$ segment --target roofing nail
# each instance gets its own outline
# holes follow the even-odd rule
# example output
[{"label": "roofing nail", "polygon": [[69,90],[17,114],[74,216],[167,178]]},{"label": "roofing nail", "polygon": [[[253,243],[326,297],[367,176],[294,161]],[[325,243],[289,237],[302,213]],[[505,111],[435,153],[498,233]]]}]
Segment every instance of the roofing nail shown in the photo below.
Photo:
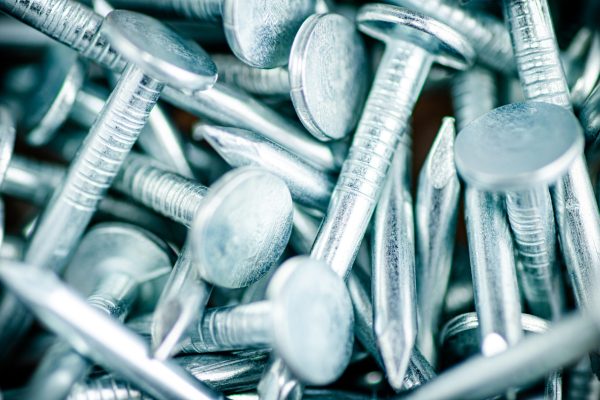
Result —
[{"label": "roofing nail", "polygon": [[[432,64],[436,61],[454,68],[463,69],[469,66],[473,57],[473,51],[469,44],[457,33],[442,23],[425,16],[397,7],[379,4],[362,6],[358,13],[357,22],[360,30],[388,44],[369,95],[351,146],[332,196],[328,210],[310,255],[327,262],[341,277],[348,274],[380,195],[381,189],[396,150],[403,152],[408,152],[408,125],[410,115]],[[416,39],[422,36],[427,37],[425,41]]]}]

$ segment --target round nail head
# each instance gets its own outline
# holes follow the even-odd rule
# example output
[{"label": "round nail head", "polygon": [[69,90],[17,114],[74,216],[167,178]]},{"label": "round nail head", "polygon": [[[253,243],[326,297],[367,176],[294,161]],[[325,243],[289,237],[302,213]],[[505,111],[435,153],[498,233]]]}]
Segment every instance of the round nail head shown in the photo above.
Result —
[{"label": "round nail head", "polygon": [[67,119],[74,103],[77,95],[83,84],[85,72],[84,64],[78,59],[78,53],[61,45],[49,49],[44,64],[44,78],[41,84],[26,100],[27,109],[24,113],[23,129],[26,134],[26,139],[31,145],[38,146],[46,144]]},{"label": "round nail head", "polygon": [[154,18],[135,12],[120,10],[114,10],[107,15],[102,26],[102,32],[108,39],[113,47],[127,60],[143,70],[148,75],[166,84],[190,90],[204,90],[212,87],[218,77],[216,67],[206,52],[195,42],[183,38],[177,33]]},{"label": "round nail head", "polygon": [[582,129],[577,119],[570,111],[554,104],[529,102],[511,104],[497,108],[471,122],[458,134],[455,144],[455,163],[458,172],[467,183],[482,190],[493,191],[515,191],[531,189],[541,185],[550,185],[564,175],[575,159],[582,155],[584,144]]},{"label": "round nail head", "polygon": [[229,45],[236,56],[248,65],[258,68],[273,68],[287,64],[294,38],[303,21],[309,16],[314,13],[316,0],[265,0],[261,1],[251,0],[224,0],[222,14],[225,33]]},{"label": "round nail head", "polygon": [[368,83],[368,70],[366,53],[363,41],[356,29],[353,22],[338,14],[313,14],[302,24],[293,43],[288,67],[291,90],[291,98],[300,120],[310,133],[322,140],[340,139],[348,135],[353,129],[358,119],[366,96]]},{"label": "round nail head", "polygon": [[212,284],[228,288],[237,288],[247,286],[259,279],[275,265],[283,252],[291,234],[293,210],[291,196],[286,184],[278,177],[258,168],[245,167],[236,169],[226,174],[211,186],[194,220],[189,238],[191,243],[192,255],[201,277]]},{"label": "round nail head", "polygon": [[[104,223],[95,226],[84,237],[71,260],[64,274],[66,282],[75,288],[85,296],[92,294],[98,283],[111,274],[127,274],[140,283],[136,304],[138,312],[149,312],[153,309],[167,279],[169,271],[173,263],[174,255],[165,243],[152,234],[136,226],[124,223]],[[158,277],[153,276],[161,268],[166,272]]]},{"label": "round nail head", "polygon": [[359,9],[356,19],[359,30],[377,39],[385,42],[392,46],[397,46],[398,41],[408,42],[424,49],[433,56],[438,63],[453,68],[462,70],[471,66],[475,57],[475,53],[469,42],[460,34],[443,23],[417,12],[396,6],[381,4],[368,4]]},{"label": "round nail head", "polygon": [[272,302],[273,314],[272,320],[276,352],[281,356],[294,375],[307,384],[322,385],[329,384],[339,377],[348,364],[351,357],[354,333],[353,328],[354,321],[352,303],[343,280],[323,262],[307,257],[301,256],[290,259],[281,265],[272,279],[267,290],[267,298]]}]

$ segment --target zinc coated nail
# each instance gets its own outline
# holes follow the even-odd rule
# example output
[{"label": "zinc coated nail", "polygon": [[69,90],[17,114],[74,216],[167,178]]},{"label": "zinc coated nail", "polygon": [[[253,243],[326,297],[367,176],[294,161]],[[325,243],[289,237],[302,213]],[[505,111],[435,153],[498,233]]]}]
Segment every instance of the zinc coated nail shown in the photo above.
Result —
[{"label": "zinc coated nail", "polygon": [[219,351],[243,347],[272,346],[293,374],[304,382],[317,385],[326,385],[339,377],[349,363],[353,345],[353,314],[351,301],[343,281],[322,262],[306,257],[299,256],[288,260],[277,269],[270,282],[267,291],[267,300],[233,307],[207,309],[197,330],[183,349],[196,352]]},{"label": "zinc coated nail", "polygon": [[294,201],[305,206],[322,210],[326,210],[334,184],[334,179],[329,175],[307,163],[293,153],[249,130],[200,124],[196,127],[194,134],[204,138],[217,152],[229,164],[233,167],[240,167],[249,165],[263,168],[276,175],[286,182]]},{"label": "zinc coated nail", "polygon": [[468,70],[456,74],[451,83],[451,91],[453,107],[456,120],[457,129],[459,132],[472,121],[496,107],[498,102],[497,93],[497,87],[493,73],[486,69],[479,66],[476,66]]},{"label": "zinc coated nail", "polygon": [[[216,122],[220,124],[250,129],[278,143],[318,167],[330,171],[338,171],[346,149],[343,144],[329,146],[309,136],[300,128],[257,100],[240,90],[218,83],[213,86],[212,90],[196,91],[191,94],[166,86],[163,92],[163,97],[172,104],[198,117]],[[0,10],[32,26],[61,43],[77,51],[80,55],[121,74],[127,65],[123,59],[101,34],[100,29],[103,18],[88,7],[73,0],[0,0]],[[34,8],[38,13],[31,12]]]},{"label": "zinc coated nail", "polygon": [[233,52],[239,59],[252,66],[259,68],[272,68],[284,65],[288,62],[289,53],[296,33],[305,19],[315,11],[316,0],[298,0],[294,1],[278,0],[269,0],[257,2],[244,0],[164,0],[148,2],[144,2],[137,0],[112,0],[111,4],[118,8],[131,8],[149,12],[161,13],[170,12],[183,16],[190,19],[215,21],[222,20],[228,44]]},{"label": "zinc coated nail", "polygon": [[224,397],[190,375],[181,367],[170,361],[161,361],[151,358],[149,350],[143,339],[101,311],[88,304],[84,298],[66,285],[51,271],[41,269],[32,265],[11,261],[3,260],[0,270],[0,277],[6,288],[12,292],[50,329],[64,339],[79,352],[107,369],[118,373],[153,396],[162,399],[182,398],[191,399],[218,399]]},{"label": "zinc coated nail", "polygon": [[[184,355],[173,359],[173,361],[187,370],[196,378],[216,390],[227,392],[243,392],[254,388],[259,379],[268,359],[268,352],[260,350],[248,350],[225,354]],[[68,396],[68,400],[88,400],[94,398],[101,398],[105,400],[129,400],[134,399],[151,400],[146,394],[111,374],[95,378],[89,378],[84,381],[74,385]]]},{"label": "zinc coated nail", "polygon": [[460,69],[468,67],[473,57],[473,50],[461,36],[445,25],[430,18],[394,6],[376,4],[363,6],[358,12],[357,21],[360,30],[388,44],[381,62],[354,137],[353,142],[332,195],[328,210],[310,255],[326,262],[339,276],[346,276],[351,267],[380,195],[381,189],[396,150],[403,152],[409,151],[408,126],[410,115],[433,62],[437,61],[445,65]]},{"label": "zinc coated nail", "polygon": [[586,141],[592,153],[597,151],[599,146],[600,128],[600,85],[597,85],[593,90],[590,95],[585,101],[582,106],[579,116],[580,121],[583,127]]},{"label": "zinc coated nail", "polygon": [[[366,52],[362,39],[356,30],[353,22],[337,13],[313,14],[303,22],[294,39],[287,69],[281,68],[268,70],[251,68],[232,59],[218,59],[216,63],[224,82],[230,83],[242,88],[266,89],[262,94],[274,94],[269,85],[274,82],[275,94],[282,89],[289,94],[297,114],[304,127],[314,136],[320,140],[342,139],[350,134],[356,124],[365,99],[369,79]],[[281,85],[282,71],[283,78],[287,78],[287,85]],[[272,76],[281,78],[278,80],[271,80]]]},{"label": "zinc coated nail", "polygon": [[600,35],[598,32],[594,32],[582,69],[577,79],[571,86],[571,102],[576,109],[579,109],[586,99],[590,94],[598,81],[598,77],[600,73]]},{"label": "zinc coated nail", "polygon": [[[472,186],[468,180],[465,192],[465,212],[476,310],[480,321],[480,338],[481,352],[487,357],[504,351],[509,347],[514,346],[522,337],[520,297],[517,284],[515,260],[512,241],[504,208],[503,199],[498,195],[480,190]],[[458,172],[462,175],[462,171],[457,165]]]},{"label": "zinc coated nail", "polygon": [[476,356],[441,374],[429,384],[422,386],[404,398],[408,400],[465,399],[480,399],[498,395],[512,387],[519,387],[541,379],[553,371],[569,365],[581,358],[600,344],[600,324],[593,313],[597,313],[597,307],[592,310],[575,313],[554,324],[547,332],[525,338],[513,347],[499,354],[490,357]]},{"label": "zinc coated nail", "polygon": [[[165,243],[161,243],[157,238],[132,225],[113,223],[94,226],[84,237],[65,272],[65,281],[85,296],[89,304],[122,322],[134,307],[140,312],[152,309],[164,284],[171,265],[172,258]],[[26,394],[27,398],[64,399],[68,395],[73,385],[81,380],[90,372],[91,363],[73,350],[64,342],[58,341],[47,352],[29,381]]]},{"label": "zinc coated nail", "polygon": [[249,167],[237,169],[226,174],[209,189],[193,181],[162,169],[146,159],[130,156],[115,182],[115,187],[150,208],[192,229],[191,230],[155,310],[152,337],[155,356],[164,359],[171,353],[194,320],[200,318],[213,284],[229,288],[237,288],[247,286],[265,275],[277,261],[285,248],[291,232],[292,220],[292,200],[285,183],[275,176],[265,171]]},{"label": "zinc coated nail", "polygon": [[402,390],[403,381],[416,340],[417,330],[417,300],[415,284],[415,247],[413,205],[410,189],[410,154],[406,152],[398,152],[394,159],[374,215],[372,257],[372,292],[374,316],[374,332],[389,384],[396,390]]},{"label": "zinc coated nail", "polygon": [[280,357],[273,357],[267,366],[257,386],[257,398],[268,400],[300,400],[305,397],[304,390],[304,385],[291,372]]},{"label": "zinc coated nail", "polygon": [[446,0],[429,0],[425,1],[415,0],[385,0],[389,2],[422,13],[445,23],[450,27],[464,36],[472,46],[479,61],[496,71],[512,74],[515,68],[510,39],[506,28],[500,20],[483,12],[467,7],[462,7],[454,2]]},{"label": "zinc coated nail", "polygon": [[[600,270],[600,215],[594,197],[583,154],[579,155],[567,173],[552,189],[551,195],[561,244],[561,248],[573,285],[576,299],[579,305],[584,306],[589,303],[592,292],[591,284],[599,277]],[[560,106],[572,112],[567,83],[559,58],[558,47],[551,22],[547,3],[543,0],[505,0],[504,5],[504,13],[511,35],[521,83],[527,101],[542,101]],[[574,127],[577,132],[582,131],[574,116],[560,113],[564,119],[562,124]]]},{"label": "zinc coated nail", "polygon": [[419,328],[417,332],[417,343],[420,349],[432,364],[436,364],[436,339],[439,321],[443,308],[452,266],[460,190],[460,185],[454,163],[454,145],[455,135],[454,118],[445,117],[420,172],[417,190],[415,210],[417,308],[419,319]]},{"label": "zinc coated nail", "polygon": [[498,108],[484,115],[463,129],[457,140],[456,162],[466,179],[477,182],[479,188],[506,194],[507,212],[519,252],[521,275],[524,295],[533,313],[548,319],[558,319],[565,307],[565,298],[556,258],[554,224],[551,200],[548,195],[547,187],[563,177],[582,152],[583,141],[577,121],[566,112],[551,103],[516,103]]},{"label": "zinc coated nail", "polygon": [[[125,11],[116,11],[107,16],[103,24],[103,32],[128,59],[135,60],[139,65],[129,64],[102,112],[90,130],[84,145],[69,167],[65,181],[55,192],[39,220],[26,252],[25,259],[28,263],[58,271],[62,268],[97,208],[98,203],[103,197],[146,122],[150,111],[157,102],[165,82],[200,89],[209,87],[216,79],[216,71],[213,63],[200,47],[181,38],[174,32],[152,18]],[[30,319],[17,304],[14,298],[5,297],[2,306],[14,310],[1,315],[13,314],[11,321],[2,332],[11,337],[2,343],[9,344],[21,336]]]}]

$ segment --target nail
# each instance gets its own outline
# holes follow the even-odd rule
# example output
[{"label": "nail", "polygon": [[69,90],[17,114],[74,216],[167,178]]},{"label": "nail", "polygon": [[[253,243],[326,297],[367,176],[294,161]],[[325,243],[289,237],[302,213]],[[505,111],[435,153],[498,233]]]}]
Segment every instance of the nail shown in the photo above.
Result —
[{"label": "nail", "polygon": [[[600,254],[596,249],[600,248],[600,215],[596,204],[584,159],[581,155],[573,164],[567,173],[552,189],[551,193],[561,244],[561,249],[570,274],[578,304],[584,306],[589,303],[591,294],[590,284],[596,279],[600,265]],[[546,1],[507,0],[504,4],[505,18],[510,29],[522,87],[527,101],[537,100],[558,105],[572,112],[567,83],[560,62],[558,49]],[[564,118],[563,124],[573,127],[575,133],[582,130],[573,115],[553,111]]]},{"label": "nail", "polygon": [[343,281],[323,263],[306,257],[296,257],[287,261],[279,267],[270,282],[267,291],[267,300],[243,305],[210,309],[206,311],[195,335],[183,348],[187,351],[202,352],[261,346],[272,346],[295,376],[303,382],[315,385],[324,385],[332,382],[339,377],[350,361],[353,341],[353,314],[351,301]]},{"label": "nail", "polygon": [[472,123],[462,131],[457,140],[456,162],[468,177],[483,189],[506,194],[507,212],[513,232],[521,264],[520,269],[525,297],[533,313],[548,319],[558,319],[565,307],[565,300],[556,258],[554,223],[551,200],[547,188],[565,175],[582,151],[583,141],[578,123],[568,111],[558,110],[556,106],[545,103],[517,103],[495,109]]},{"label": "nail", "polygon": [[291,152],[251,131],[237,128],[213,126],[205,124],[199,124],[194,133],[204,138],[217,152],[229,164],[233,167],[240,167],[249,165],[263,168],[284,180],[288,186],[293,199],[300,204],[320,210],[326,209],[334,184],[333,177],[310,165]]},{"label": "nail", "polygon": [[[331,171],[337,171],[341,163],[339,153],[345,153],[344,145],[336,150],[327,145],[307,136],[303,130],[242,91],[217,83],[210,92],[195,91],[192,95],[166,86],[162,97],[172,104],[194,115],[223,125],[234,126],[252,130],[294,152],[318,167]],[[80,55],[116,72],[123,72],[126,63],[101,34],[102,17],[89,8],[73,0],[34,0],[34,2],[23,0],[0,0],[0,10],[30,25],[67,46],[77,51]],[[77,32],[84,32],[84,39],[78,40]],[[65,33],[61,28],[65,26],[73,28]],[[31,12],[32,9],[38,10],[38,14]],[[70,19],[74,12],[76,16]]]},{"label": "nail", "polygon": [[[522,337],[521,316],[521,308],[512,242],[504,209],[504,200],[499,196],[468,185],[473,183],[468,181],[465,193],[465,212],[476,308],[480,323],[480,336],[481,350],[484,355],[489,356],[505,351],[509,347],[514,346]],[[462,176],[462,171],[457,162],[457,170]],[[458,151],[458,141],[454,152]]]},{"label": "nail", "polygon": [[[150,311],[156,302],[170,268],[172,258],[165,243],[161,243],[157,238],[132,225],[114,223],[97,225],[84,237],[65,272],[65,281],[87,298],[88,303],[114,318],[123,321],[134,307],[139,311]],[[92,366],[89,361],[81,356],[62,341],[56,341],[48,351],[30,379],[26,389],[28,398],[63,399],[67,397],[73,385],[83,379],[89,372]],[[157,279],[158,275],[164,278]]]},{"label": "nail", "polygon": [[454,150],[455,130],[453,118],[445,117],[420,172],[415,205],[416,249],[416,274],[419,326],[417,333],[417,343],[422,352],[432,364],[436,364],[436,349],[438,325],[443,308],[452,266],[460,190],[460,185],[454,163]]},{"label": "nail", "polygon": [[4,260],[0,269],[0,279],[8,289],[13,293],[49,328],[64,339],[80,353],[90,358],[107,369],[118,373],[153,396],[163,399],[179,398],[214,399],[223,398],[222,396],[191,376],[182,368],[172,362],[160,361],[150,358],[148,348],[141,338],[104,313],[91,306],[79,295],[62,283],[54,273],[31,265]]},{"label": "nail", "polygon": [[501,72],[512,74],[515,68],[510,39],[505,26],[496,18],[483,12],[467,7],[461,7],[456,3],[443,0],[426,1],[412,0],[391,0],[390,2],[424,14],[443,22],[466,38],[474,49],[478,60],[488,67]]},{"label": "nail", "polygon": [[443,373],[428,385],[424,385],[404,398],[408,400],[463,399],[475,399],[486,398],[501,394],[509,388],[523,386],[530,382],[537,381],[550,373],[574,362],[598,346],[600,342],[600,327],[592,313],[577,312],[556,323],[545,333],[524,338],[521,342],[501,353],[491,356],[476,356]]},{"label": "nail", "polygon": [[[177,357],[173,361],[187,370],[197,379],[216,390],[227,392],[243,392],[254,388],[259,379],[268,359],[268,352],[257,350],[235,352],[231,354],[214,354],[190,355]],[[95,378],[89,378],[83,382],[75,384],[69,394],[69,400],[86,400],[102,396],[103,399],[119,400],[142,399],[146,395],[138,389],[110,374]]]},{"label": "nail", "polygon": [[362,39],[356,30],[353,22],[337,13],[313,14],[303,22],[295,37],[292,45],[287,68],[281,67],[269,70],[252,68],[241,63],[234,57],[217,58],[216,62],[223,81],[253,93],[262,95],[289,94],[299,119],[307,130],[318,139],[325,141],[344,138],[350,134],[355,126],[366,96],[368,81],[368,71],[366,53]]},{"label": "nail", "polygon": [[[386,49],[354,137],[352,145],[333,193],[328,210],[310,255],[326,262],[339,276],[346,276],[351,267],[379,197],[383,183],[397,147],[403,152],[407,151],[409,117],[433,62],[438,60],[458,69],[465,69],[470,63],[474,52],[459,34],[437,21],[398,7],[380,4],[363,6],[358,12],[357,21],[360,30],[390,44]],[[407,34],[403,36],[398,32],[411,32],[426,35],[430,41],[412,43],[414,36]],[[445,57],[435,58],[440,50]]]},{"label": "nail", "polygon": [[412,197],[410,193],[410,154],[406,152],[396,153],[375,212],[374,221],[373,248],[372,291],[374,316],[374,331],[378,346],[385,368],[388,381],[393,388],[398,391],[402,389],[403,381],[416,340],[417,330],[417,301],[415,283],[415,247],[413,209]]},{"label": "nail", "polygon": [[193,322],[201,318],[203,308],[210,294],[212,284],[229,288],[246,287],[266,274],[278,260],[285,248],[291,232],[292,218],[292,204],[290,195],[285,183],[278,178],[261,170],[249,167],[238,169],[227,173],[209,189],[188,179],[162,169],[142,157],[132,155],[126,160],[120,173],[115,182],[115,187],[148,207],[186,226],[191,227],[191,231],[176,263],[155,310],[152,337],[155,356],[164,359],[170,355]]},{"label": "nail", "polygon": [[287,64],[291,46],[296,33],[305,19],[315,11],[316,0],[300,0],[291,2],[278,0],[270,0],[256,3],[236,0],[172,0],[144,3],[141,7],[139,2],[131,0],[110,1],[117,8],[136,8],[162,15],[167,11],[193,20],[210,21],[222,20],[226,38],[230,48],[239,59],[256,68],[273,68]]}]

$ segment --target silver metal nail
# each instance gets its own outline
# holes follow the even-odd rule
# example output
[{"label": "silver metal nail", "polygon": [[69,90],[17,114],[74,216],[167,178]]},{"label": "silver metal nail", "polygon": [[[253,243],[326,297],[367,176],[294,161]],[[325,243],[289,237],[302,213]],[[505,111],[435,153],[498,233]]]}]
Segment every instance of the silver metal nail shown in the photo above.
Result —
[{"label": "silver metal nail", "polygon": [[276,175],[286,182],[293,199],[300,204],[321,210],[326,210],[334,184],[333,178],[329,175],[307,163],[291,152],[251,131],[237,128],[215,126],[204,124],[196,126],[195,133],[202,137],[233,167],[239,167],[250,165],[263,168]]},{"label": "silver metal nail", "polygon": [[417,332],[417,343],[420,349],[432,364],[436,364],[436,340],[439,321],[442,313],[452,265],[458,208],[460,197],[460,185],[454,163],[454,144],[455,136],[454,119],[445,117],[433,143],[419,175],[415,209],[417,306],[419,321],[419,328]]},{"label": "silver metal nail", "polygon": [[498,105],[497,92],[495,77],[492,72],[479,66],[476,66],[468,70],[456,74],[452,81],[451,88],[452,99],[457,128],[459,132],[472,121],[484,114],[493,109]]},{"label": "silver metal nail", "polygon": [[[360,30],[388,44],[357,128],[352,145],[333,193],[328,210],[311,253],[313,257],[324,260],[339,276],[347,276],[380,195],[381,189],[396,150],[403,152],[408,152],[408,125],[410,115],[432,64],[436,60],[458,69],[463,69],[469,66],[473,57],[473,50],[461,36],[443,24],[430,18],[393,6],[378,4],[364,6],[358,11],[357,20]],[[415,40],[422,35],[428,37],[426,41]]]},{"label": "silver metal nail", "polygon": [[389,383],[396,390],[402,389],[403,381],[416,340],[417,330],[417,300],[415,282],[415,248],[414,225],[412,197],[410,193],[410,164],[411,158],[409,152],[398,152],[395,156],[374,215],[372,285],[372,291],[374,318],[374,332]]},{"label": "silver metal nail", "polygon": [[193,181],[157,167],[149,160],[131,155],[125,162],[122,170],[115,182],[115,187],[143,204],[168,217],[191,228],[190,232],[157,306],[152,335],[155,356],[163,359],[170,355],[194,320],[200,319],[213,284],[229,288],[244,287],[256,281],[267,273],[280,257],[290,236],[292,223],[292,204],[289,192],[283,181],[265,171],[249,167],[234,170],[225,175],[209,189]]},{"label": "silver metal nail", "polygon": [[0,270],[0,279],[9,290],[13,293],[49,328],[64,339],[79,352],[107,369],[118,373],[153,396],[162,399],[182,398],[191,399],[218,399],[224,397],[193,377],[178,365],[170,361],[161,361],[151,358],[149,350],[144,340],[110,317],[88,304],[86,300],[62,282],[53,272],[23,263],[3,260]]},{"label": "silver metal nail", "polygon": [[208,309],[205,313],[196,333],[184,347],[186,351],[202,352],[261,346],[272,346],[295,376],[305,383],[324,386],[338,378],[350,361],[353,341],[353,314],[351,301],[343,281],[323,263],[307,257],[300,256],[288,260],[278,268],[270,282],[267,292],[267,300],[238,306]]}]

